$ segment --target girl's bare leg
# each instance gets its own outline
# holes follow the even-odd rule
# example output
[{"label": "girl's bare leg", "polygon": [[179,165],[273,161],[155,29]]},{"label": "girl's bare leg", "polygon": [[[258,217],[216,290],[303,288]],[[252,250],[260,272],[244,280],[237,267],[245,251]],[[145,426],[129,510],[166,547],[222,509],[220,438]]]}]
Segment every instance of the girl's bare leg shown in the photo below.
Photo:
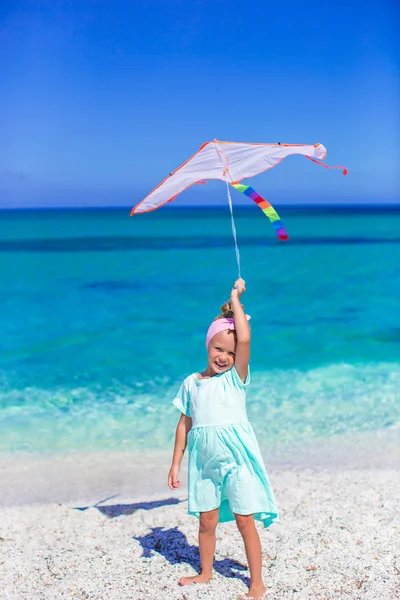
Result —
[{"label": "girl's bare leg", "polygon": [[181,577],[178,582],[181,585],[186,585],[194,583],[207,583],[212,577],[212,570],[216,544],[216,536],[215,534],[218,521],[218,515],[219,509],[217,508],[211,511],[200,513],[199,540],[199,544],[201,567],[201,573],[202,574],[190,577]]},{"label": "girl's bare leg", "polygon": [[235,514],[236,523],[243,539],[250,572],[250,588],[247,596],[256,600],[262,600],[266,591],[262,576],[262,552],[260,539],[255,524],[253,515],[243,515]]}]

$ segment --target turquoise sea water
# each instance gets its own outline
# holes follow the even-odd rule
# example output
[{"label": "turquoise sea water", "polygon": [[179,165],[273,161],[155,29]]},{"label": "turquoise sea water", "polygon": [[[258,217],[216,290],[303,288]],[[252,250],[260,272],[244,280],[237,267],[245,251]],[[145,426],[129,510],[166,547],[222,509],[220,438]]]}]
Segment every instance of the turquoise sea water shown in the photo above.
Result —
[{"label": "turquoise sea water", "polygon": [[[129,210],[24,211],[0,213],[1,332],[0,387],[0,451],[50,452],[60,450],[171,448],[178,412],[170,403],[183,377],[206,366],[205,335],[208,325],[226,299],[237,272],[228,209],[165,209],[129,218]],[[262,447],[336,433],[398,426],[400,401],[400,314],[398,300],[400,293],[400,211],[280,209],[291,241],[279,244],[267,219],[253,207],[235,211],[243,274],[248,286],[242,302],[252,317],[252,382],[248,397],[248,412]]]}]

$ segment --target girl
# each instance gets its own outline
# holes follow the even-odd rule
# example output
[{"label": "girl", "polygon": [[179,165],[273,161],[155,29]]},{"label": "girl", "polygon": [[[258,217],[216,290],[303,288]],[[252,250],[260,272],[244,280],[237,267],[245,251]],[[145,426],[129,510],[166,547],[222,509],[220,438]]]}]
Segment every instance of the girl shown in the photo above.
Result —
[{"label": "girl", "polygon": [[172,490],[180,487],[179,472],[186,445],[189,451],[188,513],[199,518],[199,545],[201,565],[201,574],[191,577],[182,577],[178,584],[206,583],[211,579],[216,540],[215,532],[217,523],[235,520],[243,539],[250,572],[250,589],[246,598],[262,599],[266,590],[262,577],[262,555],[260,541],[254,519],[262,522],[267,528],[278,516],[274,497],[253,429],[247,418],[246,407],[246,389],[250,381],[249,365],[250,341],[249,316],[244,314],[239,298],[246,290],[244,280],[239,278],[231,292],[231,301],[221,307],[222,312],[209,327],[206,339],[208,362],[206,369],[200,373],[194,373],[184,380],[173,403],[182,413],[177,426],[172,464],[167,483]]}]

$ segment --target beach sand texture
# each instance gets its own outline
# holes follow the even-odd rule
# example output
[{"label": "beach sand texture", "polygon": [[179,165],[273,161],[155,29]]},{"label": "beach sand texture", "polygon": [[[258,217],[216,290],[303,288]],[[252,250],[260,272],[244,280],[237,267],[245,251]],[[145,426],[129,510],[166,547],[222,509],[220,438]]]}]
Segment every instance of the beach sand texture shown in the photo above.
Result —
[{"label": "beach sand texture", "polygon": [[[153,496],[140,484],[147,474],[132,461],[130,468],[132,480],[136,478],[135,497],[119,491],[118,481],[102,480],[103,489],[91,490],[88,478],[87,498],[108,490],[111,496],[95,508],[91,502],[82,502],[82,489],[75,490],[68,471],[59,470],[59,479],[66,483],[56,491],[62,501],[56,503],[49,487],[56,489],[49,478],[48,503],[27,504],[28,498],[18,497],[19,506],[13,504],[3,493],[21,474],[18,464],[13,472],[10,463],[2,473],[3,506],[0,510],[1,583],[0,598],[6,600],[53,600],[68,598],[83,600],[144,600],[235,599],[247,590],[249,573],[241,537],[233,523],[218,525],[214,578],[208,585],[181,587],[176,583],[180,576],[195,574],[199,564],[197,535],[199,521],[187,514],[187,499],[184,472],[182,487],[177,495],[167,488]],[[386,448],[378,435],[364,437],[364,445],[370,451],[356,454],[351,468],[351,452],[338,453],[335,461],[322,456],[314,468],[294,464],[269,467],[269,472],[280,510],[280,522],[265,530],[258,524],[263,547],[263,572],[270,600],[297,599],[340,600],[344,599],[393,600],[400,597],[400,480],[398,466],[398,435],[393,431]],[[22,474],[26,482],[29,478],[29,469]],[[161,478],[166,474],[160,462]],[[344,443],[335,443],[336,448],[345,447]]]}]

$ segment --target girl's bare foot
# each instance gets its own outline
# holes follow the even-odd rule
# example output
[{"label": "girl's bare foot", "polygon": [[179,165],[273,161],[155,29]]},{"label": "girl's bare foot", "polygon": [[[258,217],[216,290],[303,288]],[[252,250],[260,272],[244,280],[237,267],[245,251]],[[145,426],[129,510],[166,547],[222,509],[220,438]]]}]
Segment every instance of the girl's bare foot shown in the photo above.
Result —
[{"label": "girl's bare foot", "polygon": [[246,598],[254,600],[263,600],[265,592],[266,592],[266,587],[263,585],[255,587],[257,586],[251,587],[253,586],[251,586],[248,593],[245,597]]},{"label": "girl's bare foot", "polygon": [[257,587],[250,587],[248,594],[244,595],[237,596],[237,600],[263,600],[266,598],[265,594],[266,590],[265,586],[259,586]]},{"label": "girl's bare foot", "polygon": [[208,582],[211,580],[212,576],[208,576],[201,574],[200,575],[188,577],[181,577],[178,582],[181,586],[189,585],[195,583],[199,583],[199,584]]}]

